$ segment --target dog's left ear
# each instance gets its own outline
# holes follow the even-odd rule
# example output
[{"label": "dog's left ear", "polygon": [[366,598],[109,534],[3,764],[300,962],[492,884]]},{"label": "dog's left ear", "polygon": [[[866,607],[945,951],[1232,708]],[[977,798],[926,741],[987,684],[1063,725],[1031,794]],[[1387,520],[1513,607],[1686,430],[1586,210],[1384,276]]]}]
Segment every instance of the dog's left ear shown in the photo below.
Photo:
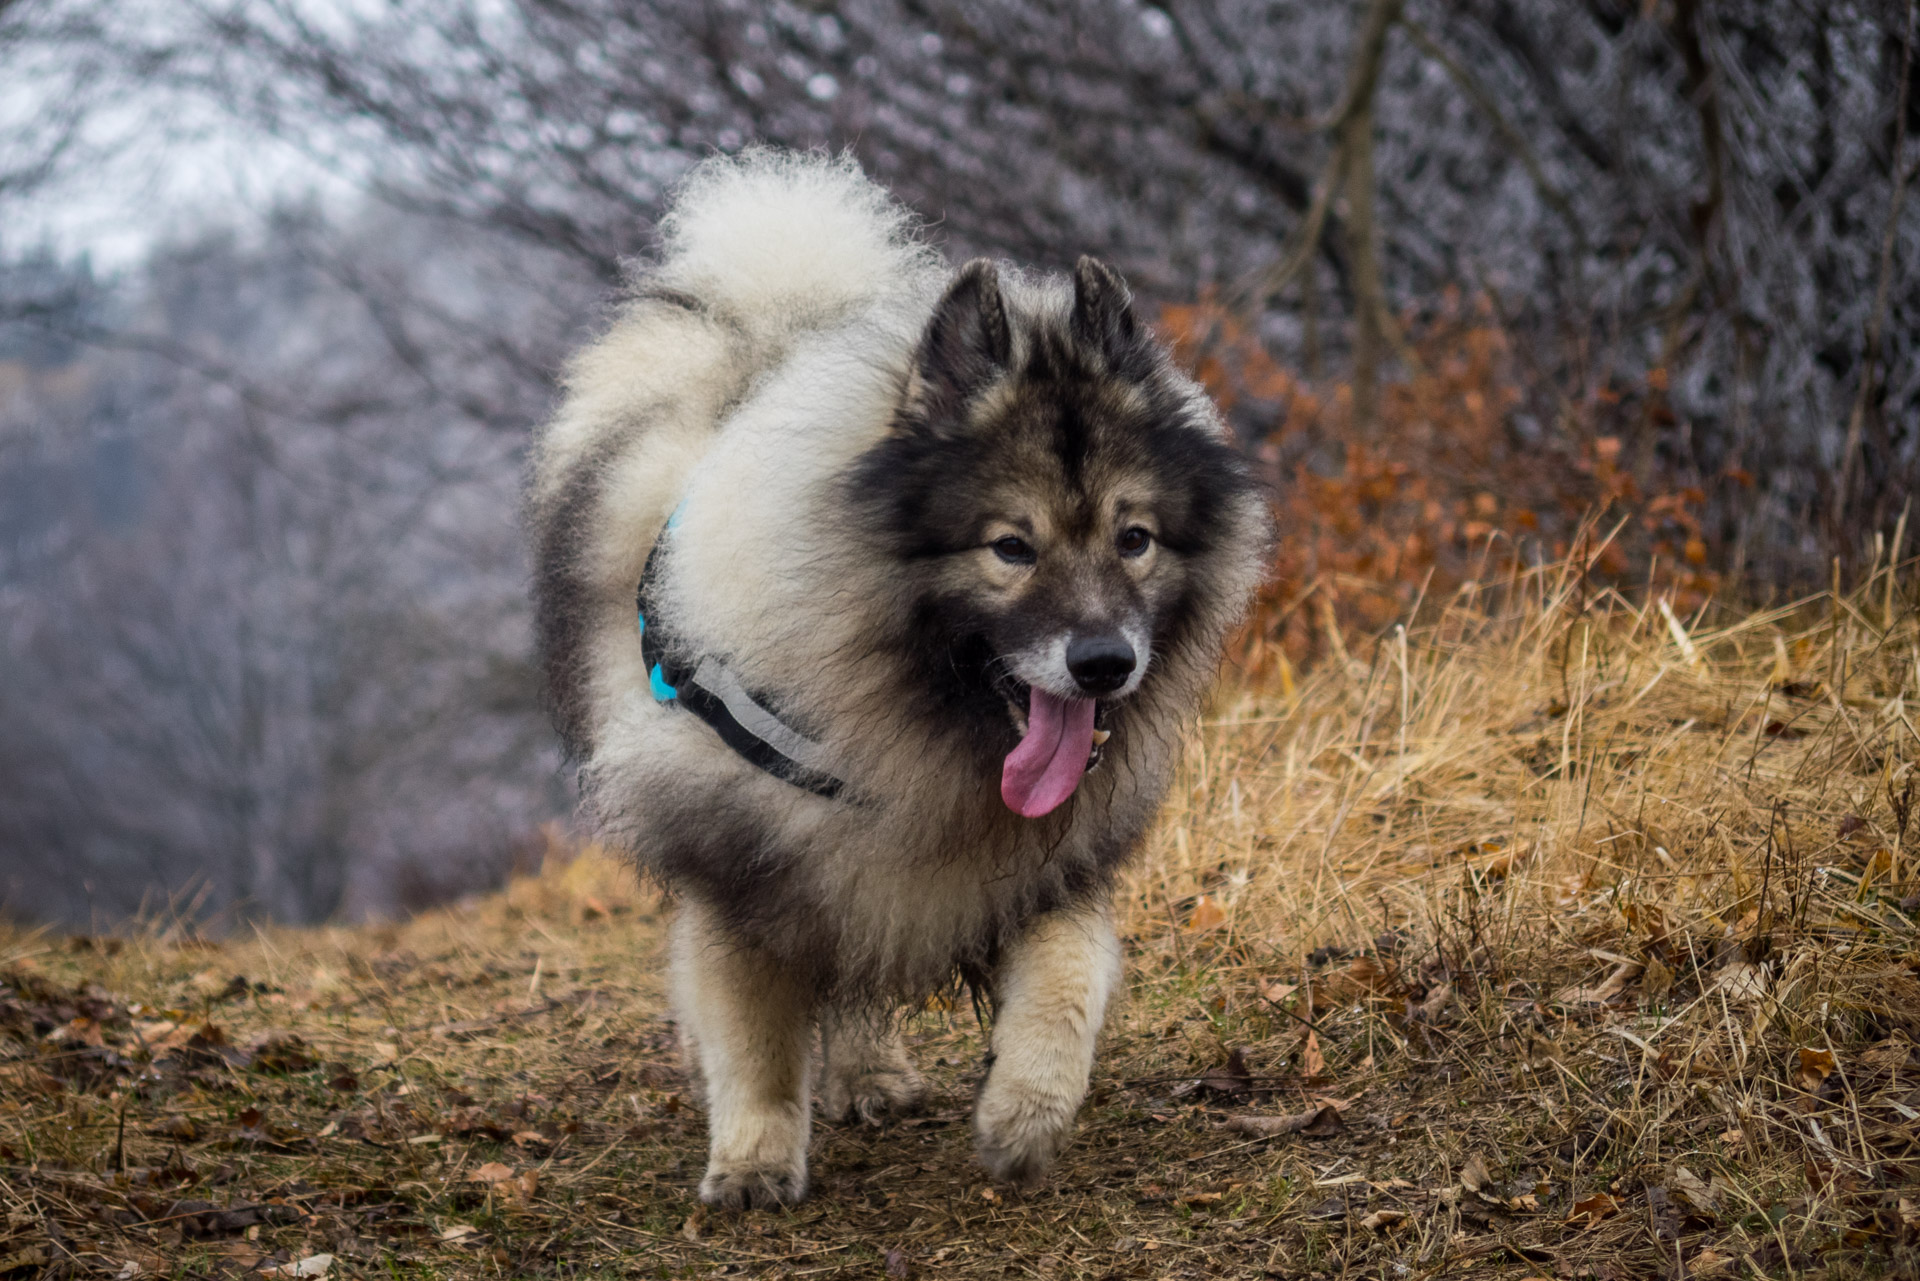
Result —
[{"label": "dog's left ear", "polygon": [[1101,352],[1116,368],[1138,347],[1137,328],[1130,291],[1117,272],[1092,256],[1084,255],[1079,258],[1074,271],[1075,301],[1070,324],[1074,339],[1082,345]]}]

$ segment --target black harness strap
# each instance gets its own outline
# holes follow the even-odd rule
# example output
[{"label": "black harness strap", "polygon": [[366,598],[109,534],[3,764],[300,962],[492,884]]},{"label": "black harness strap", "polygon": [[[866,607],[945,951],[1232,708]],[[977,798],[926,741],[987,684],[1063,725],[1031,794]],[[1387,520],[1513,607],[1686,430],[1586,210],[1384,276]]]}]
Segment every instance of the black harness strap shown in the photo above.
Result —
[{"label": "black harness strap", "polygon": [[[643,659],[648,669],[650,690],[657,702],[677,704],[706,722],[730,748],[757,767],[790,784],[826,798],[836,798],[844,785],[840,779],[803,764],[772,740],[778,739],[790,748],[812,749],[810,741],[778,720],[765,704],[765,700],[743,688],[727,669],[712,660],[687,660],[650,611],[650,591],[656,580],[660,553],[668,535],[664,531],[647,560],[635,597]],[[758,733],[748,722],[759,725]]]}]

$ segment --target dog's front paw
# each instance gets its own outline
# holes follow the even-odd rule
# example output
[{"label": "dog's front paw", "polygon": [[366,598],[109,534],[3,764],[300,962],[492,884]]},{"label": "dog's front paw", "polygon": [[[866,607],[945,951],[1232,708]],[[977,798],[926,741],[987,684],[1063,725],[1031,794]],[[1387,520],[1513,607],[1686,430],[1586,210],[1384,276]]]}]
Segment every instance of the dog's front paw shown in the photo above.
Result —
[{"label": "dog's front paw", "polygon": [[991,1074],[979,1098],[975,1114],[976,1147],[981,1160],[995,1180],[1027,1185],[1038,1181],[1068,1140],[1079,1099],[1040,1090],[1028,1082],[1013,1080],[1002,1082]]},{"label": "dog's front paw", "polygon": [[857,1071],[829,1074],[822,1085],[820,1098],[822,1113],[827,1120],[835,1122],[854,1120],[872,1126],[882,1125],[887,1118],[916,1112],[923,1105],[928,1091],[924,1080],[911,1065],[869,1065]]},{"label": "dog's front paw", "polygon": [[766,1209],[797,1204],[805,1197],[807,1190],[807,1174],[804,1166],[786,1168],[745,1168],[733,1169],[709,1168],[699,1187],[699,1198],[705,1205],[724,1210]]}]

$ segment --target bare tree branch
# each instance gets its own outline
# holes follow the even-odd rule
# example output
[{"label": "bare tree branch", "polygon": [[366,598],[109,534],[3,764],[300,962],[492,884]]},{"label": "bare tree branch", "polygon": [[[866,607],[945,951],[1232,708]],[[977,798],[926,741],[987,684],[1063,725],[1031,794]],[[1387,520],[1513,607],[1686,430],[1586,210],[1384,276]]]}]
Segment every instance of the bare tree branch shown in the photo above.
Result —
[{"label": "bare tree branch", "polygon": [[1402,14],[1400,24],[1418,49],[1442,67],[1493,126],[1510,152],[1521,162],[1542,197],[1564,221],[1575,241],[1575,263],[1584,265],[1590,253],[1580,221],[1567,198],[1549,179],[1537,155],[1524,136],[1512,123],[1493,96],[1470,71],[1432,37],[1426,28],[1413,18]]}]

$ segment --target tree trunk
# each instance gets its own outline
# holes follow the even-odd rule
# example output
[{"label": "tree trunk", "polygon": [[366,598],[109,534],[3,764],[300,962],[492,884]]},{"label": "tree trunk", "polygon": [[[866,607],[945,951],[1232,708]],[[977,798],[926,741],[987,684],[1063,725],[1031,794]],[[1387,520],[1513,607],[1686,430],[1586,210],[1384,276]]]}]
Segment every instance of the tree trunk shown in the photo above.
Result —
[{"label": "tree trunk", "polygon": [[1373,436],[1377,414],[1377,392],[1383,337],[1380,321],[1384,306],[1376,243],[1373,153],[1373,95],[1369,91],[1354,107],[1343,126],[1342,148],[1346,156],[1347,229],[1354,284],[1354,326],[1352,423],[1361,439]]}]

